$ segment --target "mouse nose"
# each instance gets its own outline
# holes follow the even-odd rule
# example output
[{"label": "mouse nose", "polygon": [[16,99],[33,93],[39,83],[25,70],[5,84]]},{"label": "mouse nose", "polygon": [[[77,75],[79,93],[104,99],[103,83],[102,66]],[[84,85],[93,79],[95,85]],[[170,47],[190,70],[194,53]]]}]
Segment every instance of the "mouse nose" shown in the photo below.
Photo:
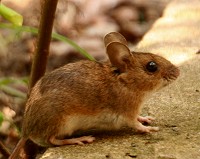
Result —
[{"label": "mouse nose", "polygon": [[174,66],[173,66],[169,68],[167,75],[169,79],[173,80],[177,79],[180,74],[180,71],[178,67]]},{"label": "mouse nose", "polygon": [[171,76],[175,76],[173,77],[178,78],[179,74],[180,76],[180,71],[178,67],[174,66],[169,70],[169,75]]},{"label": "mouse nose", "polygon": [[168,68],[164,74],[163,73],[163,78],[167,79],[168,81],[175,80],[177,79],[180,74],[180,72],[179,68],[173,65],[169,67]]}]

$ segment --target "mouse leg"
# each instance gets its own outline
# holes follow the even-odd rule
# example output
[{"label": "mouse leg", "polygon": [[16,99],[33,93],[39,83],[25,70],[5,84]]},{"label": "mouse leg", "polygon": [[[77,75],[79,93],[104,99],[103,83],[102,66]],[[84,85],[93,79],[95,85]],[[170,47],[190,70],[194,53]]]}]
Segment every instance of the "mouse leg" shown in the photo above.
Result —
[{"label": "mouse leg", "polygon": [[154,121],[156,119],[150,116],[149,116],[141,117],[143,116],[138,116],[137,120],[142,123],[144,123],[151,124],[153,120]]},{"label": "mouse leg", "polygon": [[73,144],[84,145],[84,143],[92,143],[95,139],[94,137],[90,136],[85,136],[76,138],[66,139],[56,139],[56,138],[55,136],[51,136],[49,140],[51,144],[58,146],[65,145],[71,145]]}]

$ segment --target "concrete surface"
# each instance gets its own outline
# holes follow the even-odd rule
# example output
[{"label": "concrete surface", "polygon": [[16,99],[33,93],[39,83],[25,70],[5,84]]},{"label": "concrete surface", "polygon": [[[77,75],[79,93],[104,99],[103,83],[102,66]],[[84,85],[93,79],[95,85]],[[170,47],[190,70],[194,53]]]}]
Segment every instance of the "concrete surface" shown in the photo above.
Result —
[{"label": "concrete surface", "polygon": [[157,21],[149,32],[145,36],[141,42],[137,46],[137,51],[146,51],[160,54],[164,56],[180,66],[181,72],[180,78],[170,86],[163,89],[155,94],[144,104],[143,115],[151,115],[157,118],[153,125],[160,127],[160,131],[152,134],[137,134],[128,129],[123,130],[119,132],[111,132],[99,135],[96,135],[96,140],[94,143],[83,146],[66,146],[54,148],[49,148],[40,159],[107,159],[129,159],[133,158],[142,159],[200,159],[200,54],[196,53],[200,50],[200,0],[177,0],[170,3],[165,10],[164,16]]}]

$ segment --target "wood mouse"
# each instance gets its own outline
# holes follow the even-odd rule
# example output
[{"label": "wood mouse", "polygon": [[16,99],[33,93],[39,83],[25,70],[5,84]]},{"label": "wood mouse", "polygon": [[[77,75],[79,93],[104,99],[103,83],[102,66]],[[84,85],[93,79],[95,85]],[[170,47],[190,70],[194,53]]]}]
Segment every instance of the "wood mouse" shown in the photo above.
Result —
[{"label": "wood mouse", "polygon": [[91,136],[86,136],[67,139],[63,137],[69,137],[79,130],[86,131],[91,129],[104,130],[116,130],[126,126],[133,128],[137,131],[142,133],[146,133],[154,131],[158,131],[158,127],[144,126],[143,122],[151,123],[153,118],[149,116],[145,117],[140,116],[141,106],[145,99],[157,90],[169,84],[179,76],[179,69],[167,60],[160,56],[151,53],[135,52],[130,51],[126,40],[122,35],[116,32],[111,32],[105,36],[104,41],[109,61],[103,62],[84,60],[77,62],[68,64],[53,71],[47,74],[40,79],[31,90],[30,96],[27,102],[23,121],[22,132],[22,137],[9,159],[17,158],[20,150],[28,139],[41,146],[47,147],[54,146],[58,146],[70,144],[81,144],[94,142],[95,138]]}]

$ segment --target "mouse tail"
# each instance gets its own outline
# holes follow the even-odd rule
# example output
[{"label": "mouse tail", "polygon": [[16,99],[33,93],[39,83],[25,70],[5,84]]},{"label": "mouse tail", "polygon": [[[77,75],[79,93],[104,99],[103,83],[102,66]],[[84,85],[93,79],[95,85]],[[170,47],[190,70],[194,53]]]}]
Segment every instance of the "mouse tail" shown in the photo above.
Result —
[{"label": "mouse tail", "polygon": [[9,158],[10,159],[17,159],[17,156],[19,156],[21,148],[23,148],[27,140],[27,138],[23,137],[22,137],[17,144],[15,148]]}]

